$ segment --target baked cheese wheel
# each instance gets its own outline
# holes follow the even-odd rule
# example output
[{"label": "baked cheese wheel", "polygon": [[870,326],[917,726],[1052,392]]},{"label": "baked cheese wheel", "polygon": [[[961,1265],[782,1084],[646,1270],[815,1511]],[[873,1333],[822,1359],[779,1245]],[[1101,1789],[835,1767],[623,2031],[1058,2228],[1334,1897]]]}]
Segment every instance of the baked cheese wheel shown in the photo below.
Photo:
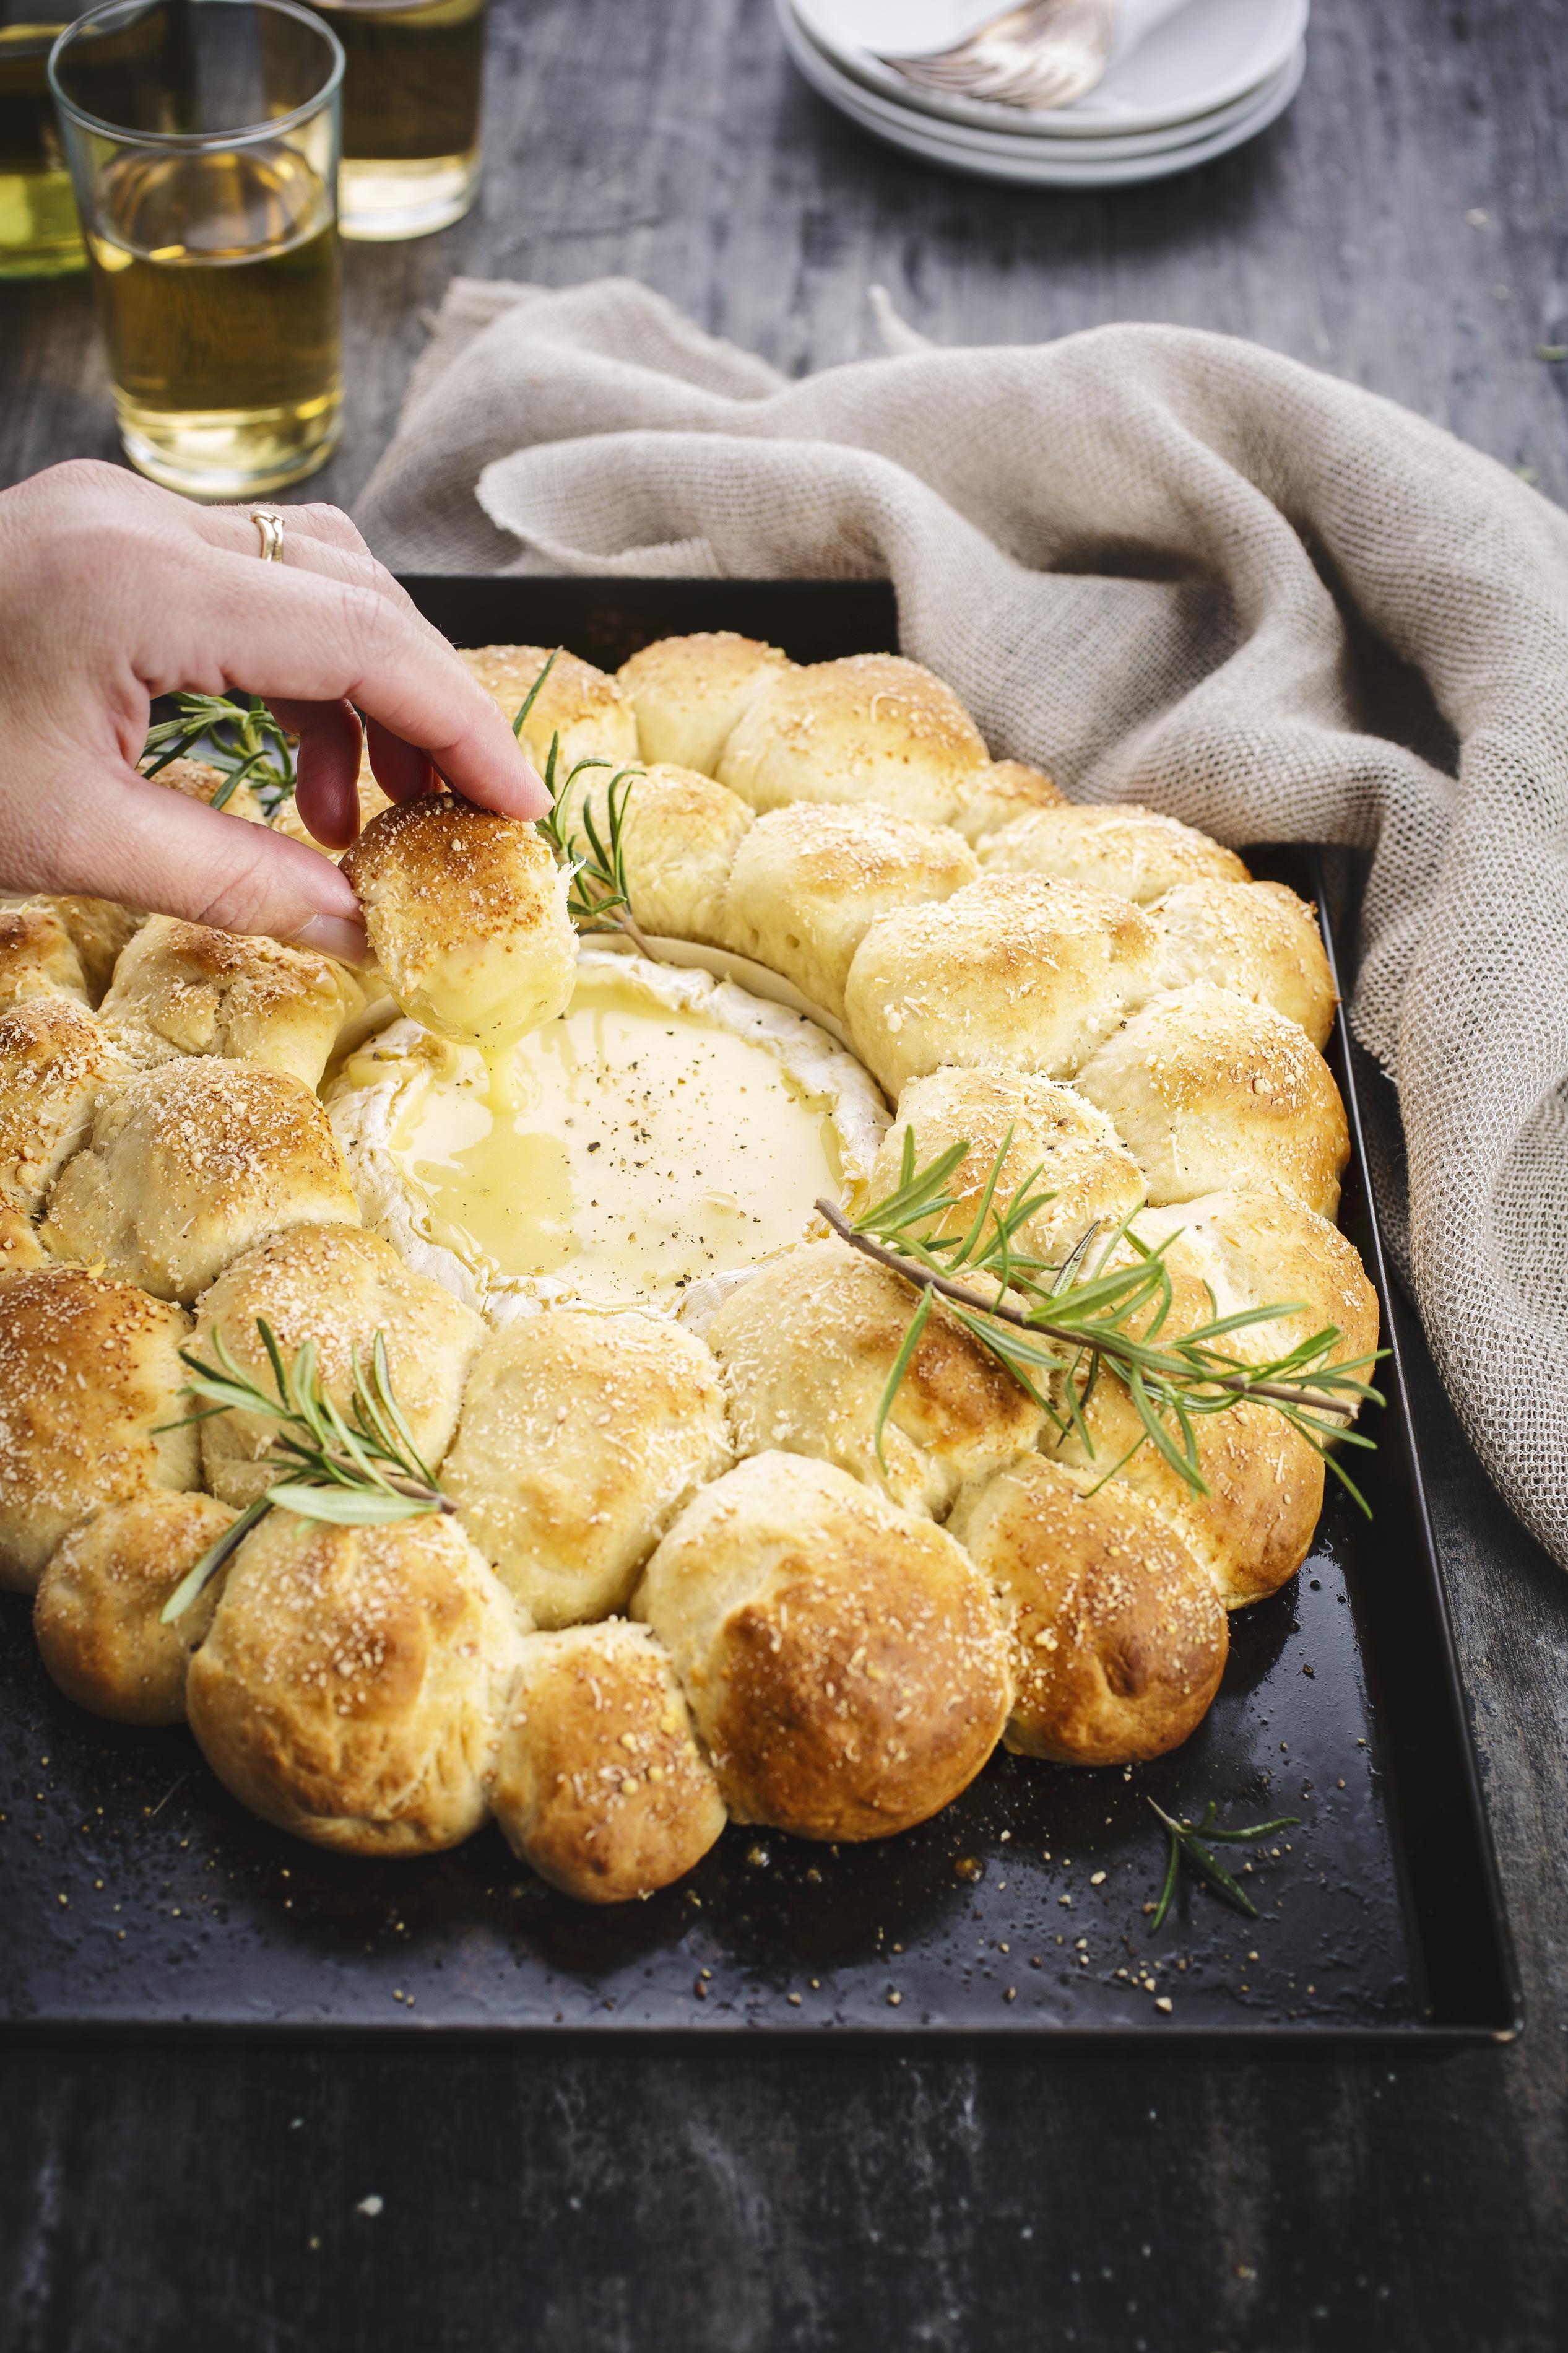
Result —
[{"label": "baked cheese wheel", "polygon": [[164,1725],[184,1721],[185,1683],[190,1659],[209,1629],[222,1586],[221,1570],[174,1622],[164,1625],[161,1614],[179,1583],[234,1522],[235,1513],[207,1494],[159,1492],[108,1506],[67,1535],[48,1560],[35,1599],[34,1630],[47,1671],[68,1698],[99,1715],[135,1725]]},{"label": "baked cheese wheel", "polygon": [[616,683],[636,714],[642,759],[716,776],[726,740],[762,687],[793,667],[780,649],[731,632],[711,632],[658,639],[633,655],[616,673]]},{"label": "baked cheese wheel", "polygon": [[947,824],[956,810],[970,776],[990,764],[985,745],[968,713],[949,688],[921,666],[892,655],[867,654],[784,671],[763,684],[732,728],[719,763],[718,778],[761,813],[797,800],[877,804],[927,824]]},{"label": "baked cheese wheel", "polygon": [[29,1217],[40,1209],[58,1174],[84,1140],[100,1100],[131,1075],[131,1067],[92,1015],[68,996],[28,998],[0,1014],[0,1200]]}]

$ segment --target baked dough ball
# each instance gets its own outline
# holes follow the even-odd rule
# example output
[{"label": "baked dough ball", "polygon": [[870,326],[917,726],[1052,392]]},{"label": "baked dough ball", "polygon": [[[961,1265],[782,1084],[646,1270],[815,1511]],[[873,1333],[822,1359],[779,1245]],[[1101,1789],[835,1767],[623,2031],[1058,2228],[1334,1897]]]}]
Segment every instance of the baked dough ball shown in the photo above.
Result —
[{"label": "baked dough ball", "polygon": [[877,920],[855,954],[846,990],[847,1025],[855,1050],[894,1099],[908,1081],[950,1064],[1015,1068],[1053,1077],[1069,1076],[1152,985],[1157,937],[1147,917],[1129,902],[1098,890],[1032,875],[985,875],[942,902],[900,910]]},{"label": "baked dough ball", "polygon": [[577,942],[566,908],[567,876],[533,825],[485,812],[448,794],[430,794],[391,807],[377,818],[344,855],[341,867],[362,900],[373,953],[403,1011],[445,1038],[500,1047],[564,1010],[575,982]]},{"label": "baked dough ball", "polygon": [[184,1490],[197,1483],[197,1434],[178,1395],[187,1375],[180,1358],[189,1323],[178,1308],[76,1267],[52,1266],[16,1274],[0,1283],[0,1586],[31,1592],[59,1540],[99,1508],[160,1488]]},{"label": "baked dough ball", "polygon": [[0,1009],[39,997],[63,997],[87,1005],[87,987],[79,957],[61,913],[46,901],[0,907]]},{"label": "baked dough ball", "polygon": [[1297,1201],[1277,1193],[1234,1191],[1211,1195],[1140,1214],[1136,1232],[1150,1245],[1173,1236],[1182,1256],[1201,1262],[1215,1295],[1226,1299],[1227,1312],[1300,1302],[1298,1312],[1237,1332],[1226,1344],[1239,1355],[1258,1358],[1281,1356],[1331,1324],[1342,1335],[1327,1361],[1342,1364],[1354,1363],[1376,1351],[1380,1329],[1380,1305],[1357,1250],[1338,1228]]},{"label": "baked dough ball", "polygon": [[1181,821],[1134,804],[1089,807],[1062,802],[1058,807],[1026,814],[994,832],[980,845],[981,864],[990,872],[1042,872],[1060,880],[1087,883],[1145,905],[1180,885],[1205,879],[1245,884],[1249,872],[1237,854]]},{"label": "baked dough ball", "polygon": [[669,1651],[731,1816],[817,1840],[864,1840],[895,1834],[941,1810],[979,1773],[999,1737],[1012,1702],[1005,1636],[986,1585],[962,1548],[945,1533],[894,1506],[835,1466],[784,1452],[757,1455],[700,1492],[657,1549],[633,1603]]},{"label": "baked dough ball", "polygon": [[311,1523],[280,1509],[266,1516],[235,1554],[209,1633],[193,1660],[185,1688],[189,1721],[209,1765],[239,1801],[285,1831],[335,1850],[384,1856],[426,1852],[455,1845],[479,1827],[510,1694],[521,1663],[523,1630],[512,1602],[452,1518],[437,1515],[363,1529]]},{"label": "baked dough ball", "polygon": [[723,905],[722,944],[784,975],[811,1000],[837,1017],[843,1014],[845,983],[857,948],[875,918],[894,909],[948,898],[979,873],[973,853],[952,828],[923,824],[869,805],[851,807],[802,801],[759,817],[736,850]]},{"label": "baked dough ball", "polygon": [[963,779],[949,823],[973,845],[1039,809],[1063,806],[1063,795],[1051,778],[1043,772],[1020,762],[1003,761],[973,771]]},{"label": "baked dough ball", "polygon": [[[521,744],[541,776],[545,775],[552,737],[559,736],[556,779],[559,787],[580,759],[603,757],[619,767],[639,759],[638,721],[615,678],[562,649],[521,731]],[[551,654],[547,647],[492,646],[460,650],[460,659],[513,723]]]},{"label": "baked dough ball", "polygon": [[1195,981],[1207,981],[1276,1009],[1300,1026],[1320,1050],[1331,1035],[1338,996],[1313,912],[1294,892],[1276,882],[1233,882],[1209,879],[1179,886],[1167,893],[1151,913],[1160,938],[1160,985],[1176,988]]},{"label": "baked dough ball", "polygon": [[729,631],[666,638],[645,647],[625,663],[616,676],[621,691],[636,712],[642,757],[650,762],[673,764],[713,777],[731,731],[763,685],[793,666],[779,649]]},{"label": "baked dough ball", "polygon": [[[633,918],[647,934],[719,944],[724,895],[737,847],[754,819],[747,805],[711,778],[683,767],[657,764],[635,773],[625,794],[623,835],[626,876]],[[602,841],[607,841],[607,799],[614,772],[603,768],[585,770],[563,803],[563,831],[582,837],[584,813],[590,812]]]},{"label": "baked dough ball", "polygon": [[[464,1380],[485,1332],[480,1318],[437,1282],[408,1268],[392,1244],[358,1226],[316,1224],[264,1241],[228,1265],[200,1300],[194,1347],[209,1362],[215,1332],[240,1367],[270,1395],[275,1380],[256,1319],[267,1319],[288,1366],[306,1342],[314,1343],[323,1390],[352,1424],[354,1355],[369,1377],[377,1331],[384,1335],[392,1390],[422,1461],[433,1471],[439,1466],[456,1430]],[[230,1410],[201,1424],[204,1478],[214,1493],[235,1506],[247,1504],[274,1481],[279,1467],[261,1463],[279,1425],[267,1418]]]},{"label": "baked dough ball", "polygon": [[231,1260],[268,1236],[306,1225],[360,1222],[348,1169],[320,1101],[299,1081],[278,1071],[205,1057],[184,1059],[136,1075],[99,1103],[86,1144],[62,1169],[50,1196],[42,1240],[55,1254],[101,1265],[163,1299],[194,1300]]},{"label": "baked dough ball", "polygon": [[1076,1088],[1106,1112],[1148,1181],[1150,1202],[1158,1205],[1224,1189],[1266,1189],[1290,1195],[1331,1220],[1337,1209],[1340,1176],[1349,1157],[1345,1112],[1331,1071],[1299,1025],[1273,1009],[1204,982],[1157,997],[1101,1045],[1077,1074]]},{"label": "baked dough ball", "polygon": [[130,1060],[144,1066],[187,1055],[214,1055],[288,1071],[310,1087],[315,1087],[345,1023],[364,1009],[366,993],[347,967],[322,955],[283,945],[268,937],[238,935],[153,914],[122,952],[99,1015],[106,1029]]},{"label": "baked dough ball", "polygon": [[501,1741],[489,1803],[513,1852],[551,1884],[581,1901],[613,1904],[649,1894],[685,1874],[710,1849],[725,1825],[725,1810],[715,1777],[702,1756],[670,1661],[646,1628],[617,1618],[603,1624],[535,1635],[524,1642],[521,1671]]},{"label": "baked dough ball", "polygon": [[928,824],[948,823],[973,771],[990,765],[986,748],[965,709],[948,687],[921,666],[892,655],[867,654],[784,671],[763,686],[731,732],[719,765],[719,778],[761,812],[800,799],[855,804],[871,801]]},{"label": "baked dough ball", "polygon": [[902,1508],[942,1516],[963,1482],[981,1476],[1035,1445],[1043,1423],[1040,1410],[1002,1366],[940,1308],[930,1317],[889,1412],[879,1461],[876,1423],[882,1394],[917,1306],[916,1293],[900,1277],[835,1240],[805,1245],[772,1260],[724,1300],[708,1328],[708,1342],[723,1370],[739,1452],[752,1456],[774,1449],[823,1460],[879,1489]]},{"label": "baked dough ball", "polygon": [[82,1142],[100,1096],[130,1075],[130,1067],[93,1016],[70,998],[62,996],[30,999],[0,1013],[0,1199],[27,1215],[38,1211],[58,1172]]},{"label": "baked dough ball", "polygon": [[1030,1189],[1053,1196],[1020,1229],[1017,1241],[1026,1251],[1052,1263],[1063,1261],[1090,1227],[1099,1227],[1104,1240],[1143,1202],[1142,1173],[1121,1147],[1109,1119],[1073,1091],[1026,1072],[1004,1070],[947,1068],[910,1082],[900,1093],[898,1118],[882,1140],[869,1181],[872,1199],[887,1198],[900,1184],[906,1135],[913,1132],[916,1168],[923,1168],[962,1139],[971,1147],[943,1188],[957,1206],[932,1229],[939,1235],[967,1233],[998,1157],[1007,1148],[994,1202],[1000,1208],[1039,1170]]},{"label": "baked dough ball", "polygon": [[601,1617],[625,1604],[640,1569],[668,1524],[698,1487],[725,1468],[732,1458],[716,1368],[703,1343],[672,1324],[637,1314],[561,1308],[516,1321],[488,1337],[469,1375],[456,1440],[442,1470],[442,1486],[459,1506],[468,1533],[536,1622],[548,1629]]},{"label": "baked dough ball", "polygon": [[1015,1753],[1089,1767],[1143,1761],[1164,1754],[1189,1737],[1211,1705],[1223,1675],[1228,1644],[1226,1616],[1211,1578],[1173,1530],[1136,1494],[1037,1457],[1013,1466],[961,1499],[951,1525],[998,1596],[1009,1634],[1016,1696],[1003,1742]]},{"label": "baked dough ball", "polygon": [[135,1725],[173,1725],[184,1717],[184,1688],[190,1657],[208,1630],[221,1588],[221,1571],[173,1625],[161,1623],[161,1613],[177,1585],[232,1524],[236,1514],[206,1494],[159,1493],[110,1506],[64,1537],[48,1562],[35,1599],[34,1629],[45,1666],[55,1683],[74,1703],[100,1715]]},{"label": "baked dough ball", "polygon": [[0,1282],[15,1274],[48,1265],[51,1261],[29,1219],[14,1208],[0,1201]]},{"label": "baked dough ball", "polygon": [[97,1004],[109,986],[120,953],[146,919],[143,913],[111,901],[68,895],[36,899],[29,903],[47,908],[58,913],[77,951],[90,1003]]},{"label": "baked dough ball", "polygon": [[266,823],[266,812],[251,786],[242,778],[235,784],[228,772],[195,759],[182,756],[160,770],[149,780],[210,806],[226,786],[230,787],[220,812],[255,823]]},{"label": "baked dough ball", "polygon": [[[285,834],[340,863],[346,850],[326,849],[308,829],[291,796],[279,806],[269,822],[272,829]],[[361,772],[357,780],[360,830],[394,804],[381,789],[368,765],[368,754],[362,754]]]}]

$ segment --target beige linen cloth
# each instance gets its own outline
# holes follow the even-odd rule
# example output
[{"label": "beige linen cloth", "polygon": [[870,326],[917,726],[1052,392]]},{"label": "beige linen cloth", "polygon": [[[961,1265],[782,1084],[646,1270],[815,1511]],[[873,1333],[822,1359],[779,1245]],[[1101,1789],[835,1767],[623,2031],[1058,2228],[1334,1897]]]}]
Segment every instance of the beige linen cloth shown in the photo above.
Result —
[{"label": "beige linen cloth", "polygon": [[395,568],[708,575],[889,575],[897,590],[902,648],[952,683],[996,753],[1038,763],[1080,801],[1142,800],[1230,841],[1332,841],[1369,854],[1352,1024],[1397,1083],[1408,1167],[1408,1204],[1383,1201],[1442,1374],[1486,1465],[1521,1521],[1568,1567],[1568,518],[1488,459],[1386,401],[1239,341],[1164,326],[1113,325],[1037,346],[945,351],[926,345],[879,305],[888,353],[794,382],[698,329],[646,289],[613,280],[563,291],[458,280],[444,302],[396,432],[357,511],[372,547]]}]

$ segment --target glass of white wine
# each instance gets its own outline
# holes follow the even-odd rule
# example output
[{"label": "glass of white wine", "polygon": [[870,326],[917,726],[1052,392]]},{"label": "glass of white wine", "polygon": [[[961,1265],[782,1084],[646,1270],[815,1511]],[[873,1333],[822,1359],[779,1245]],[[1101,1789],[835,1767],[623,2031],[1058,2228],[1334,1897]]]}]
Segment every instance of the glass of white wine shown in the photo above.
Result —
[{"label": "glass of white wine", "polygon": [[111,0],[74,22],[53,46],[48,70],[70,164],[108,353],[121,442],[132,463],[156,481],[195,497],[240,500],[304,478],[330,456],[341,428],[341,279],[337,200],[342,50],[330,28],[293,0]]},{"label": "glass of white wine", "polygon": [[342,233],[352,239],[395,240],[425,235],[451,225],[469,209],[478,195],[481,166],[480,138],[486,0],[315,0],[316,8],[338,36],[345,51],[340,199]]},{"label": "glass of white wine", "polygon": [[47,78],[47,57],[63,22],[38,22],[49,13],[35,0],[0,0],[0,280],[55,276],[85,268],[85,256],[71,185]]}]

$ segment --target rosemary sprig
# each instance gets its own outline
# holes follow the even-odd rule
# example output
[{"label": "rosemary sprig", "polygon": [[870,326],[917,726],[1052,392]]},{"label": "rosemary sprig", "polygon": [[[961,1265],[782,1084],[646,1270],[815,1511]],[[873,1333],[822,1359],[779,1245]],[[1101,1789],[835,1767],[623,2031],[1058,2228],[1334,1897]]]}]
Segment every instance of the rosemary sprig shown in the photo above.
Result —
[{"label": "rosemary sprig", "polygon": [[216,1366],[184,1349],[180,1356],[190,1376],[180,1395],[205,1402],[178,1427],[235,1410],[268,1417],[280,1426],[261,1460],[289,1472],[247,1507],[184,1577],[161,1613],[165,1624],[182,1617],[252,1527],[275,1506],[304,1518],[353,1525],[387,1525],[456,1509],[422,1459],[392,1388],[384,1333],[375,1332],[369,1373],[353,1352],[353,1388],[347,1418],[322,1387],[315,1342],[306,1341],[288,1366],[268,1320],[255,1319],[273,1374],[272,1394],[240,1369],[219,1332],[211,1337]]},{"label": "rosemary sprig", "polygon": [[1352,1480],[1329,1451],[1335,1441],[1369,1448],[1375,1442],[1348,1426],[1362,1405],[1383,1398],[1360,1375],[1376,1361],[1372,1355],[1341,1366],[1329,1361],[1342,1334],[1328,1325],[1275,1358],[1257,1362],[1233,1353],[1232,1335],[1301,1311],[1300,1303],[1275,1303],[1210,1320],[1182,1334],[1162,1337],[1174,1293],[1164,1257],[1175,1235],[1150,1249],[1124,1220],[1103,1238],[1091,1227],[1060,1262],[1031,1254],[1021,1239],[1030,1219],[1055,1196],[1037,1188],[1040,1166],[1004,1199],[1000,1183],[1013,1139],[1009,1130],[966,1226],[944,1231],[963,1205],[946,1187],[971,1149],[966,1140],[955,1143],[922,1169],[916,1166],[913,1132],[906,1131],[900,1183],[853,1219],[824,1198],[816,1208],[847,1244],[899,1274],[922,1295],[881,1397],[876,1430],[880,1461],[888,1419],[937,1296],[954,1320],[1010,1372],[1064,1438],[1075,1435],[1092,1461],[1096,1453],[1083,1409],[1104,1368],[1122,1380],[1142,1427],[1132,1448],[1103,1474],[1110,1479],[1146,1442],[1197,1493],[1208,1493],[1197,1455],[1197,1424],[1205,1417],[1249,1401],[1273,1409],[1319,1451],[1364,1514],[1369,1509]]},{"label": "rosemary sprig", "polygon": [[1216,1801],[1209,1799],[1201,1820],[1194,1824],[1169,1815],[1151,1797],[1146,1799],[1169,1835],[1169,1859],[1164,1881],[1151,1923],[1151,1936],[1158,1931],[1167,1916],[1183,1862],[1230,1906],[1255,1919],[1261,1915],[1237,1879],[1221,1865],[1204,1841],[1230,1843],[1249,1843],[1300,1823],[1300,1817],[1281,1817],[1239,1829],[1223,1830],[1215,1827]]},{"label": "rosemary sprig", "polygon": [[[560,776],[560,737],[552,733],[543,779],[551,799],[551,812],[539,821],[539,828],[569,878],[568,913],[579,932],[600,932],[616,928],[625,931],[643,954],[652,956],[651,947],[632,914],[625,868],[625,822],[630,790],[643,771],[590,756],[576,762],[563,778]],[[603,835],[585,799],[582,814],[582,833],[566,825],[564,815],[569,795],[578,777],[591,769],[614,769],[605,795],[605,821]],[[550,654],[511,724],[518,738],[561,651],[559,647]]]},{"label": "rosemary sprig", "polygon": [[294,740],[257,695],[244,698],[183,692],[176,697],[180,716],[152,727],[142,752],[142,774],[153,777],[177,758],[193,755],[225,772],[225,779],[209,806],[223,809],[242,782],[249,783],[269,817],[294,794],[296,779]]}]

